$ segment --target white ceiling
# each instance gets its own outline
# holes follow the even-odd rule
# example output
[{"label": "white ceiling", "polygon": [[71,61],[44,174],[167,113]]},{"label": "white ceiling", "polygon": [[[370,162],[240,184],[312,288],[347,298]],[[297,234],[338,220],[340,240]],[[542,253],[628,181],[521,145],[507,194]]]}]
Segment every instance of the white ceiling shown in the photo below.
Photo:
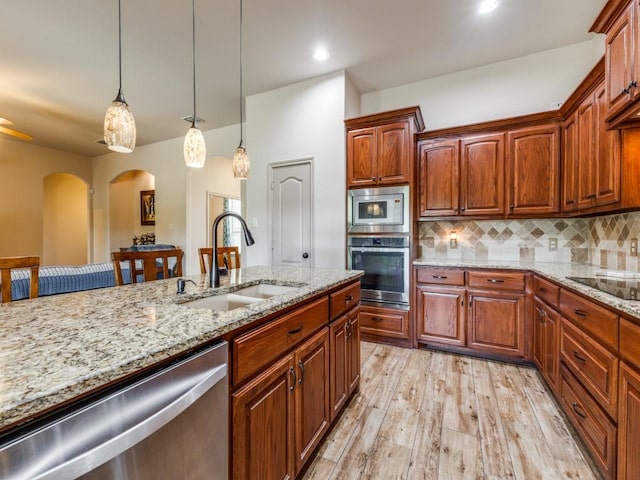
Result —
[{"label": "white ceiling", "polygon": [[[587,30],[607,0],[502,0],[497,10],[486,16],[476,15],[477,0],[244,0],[244,59],[245,95],[251,95],[345,68],[362,93],[378,90],[591,39]],[[14,121],[14,128],[33,135],[33,144],[93,156],[108,152],[105,146],[96,143],[102,136],[102,117],[118,89],[117,0],[3,0],[0,23],[0,116]],[[184,135],[189,125],[180,118],[192,113],[191,0],[122,0],[123,26],[123,91],[136,119],[139,146]],[[196,27],[198,116],[207,119],[203,131],[239,122],[239,0],[196,0]],[[313,48],[322,42],[329,50],[332,58],[320,65],[312,59]]]}]

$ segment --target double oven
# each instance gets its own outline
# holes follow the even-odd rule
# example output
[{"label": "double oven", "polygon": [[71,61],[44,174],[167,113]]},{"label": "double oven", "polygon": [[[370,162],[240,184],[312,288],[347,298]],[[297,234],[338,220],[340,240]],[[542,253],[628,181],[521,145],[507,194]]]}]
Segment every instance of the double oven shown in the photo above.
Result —
[{"label": "double oven", "polygon": [[361,298],[364,304],[409,309],[410,238],[409,201],[409,186],[394,187],[366,188],[349,190],[347,210],[348,223],[347,228],[347,261],[349,269],[362,270],[366,273],[361,279]]}]

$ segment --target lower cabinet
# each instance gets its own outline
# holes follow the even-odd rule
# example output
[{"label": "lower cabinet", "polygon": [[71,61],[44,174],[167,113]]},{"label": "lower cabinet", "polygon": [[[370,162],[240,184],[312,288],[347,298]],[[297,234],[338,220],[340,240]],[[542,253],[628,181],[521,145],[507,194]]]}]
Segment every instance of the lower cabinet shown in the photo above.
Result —
[{"label": "lower cabinet", "polygon": [[468,293],[469,300],[468,331],[468,347],[478,351],[485,351],[503,356],[519,358],[525,358],[526,354],[525,333],[525,293],[475,291],[471,290]]},{"label": "lower cabinet", "polygon": [[233,411],[233,476],[237,479],[293,479],[328,429],[330,419],[329,396],[329,329],[325,327],[290,354],[254,379],[232,395]]},{"label": "lower cabinet", "polygon": [[622,480],[640,480],[640,373],[628,366],[625,362],[620,362],[619,412],[618,439],[619,444],[618,455],[618,478]]},{"label": "lower cabinet", "polygon": [[416,298],[416,334],[418,342],[464,347],[466,343],[465,324],[465,291],[464,287],[440,286],[418,286]]},{"label": "lower cabinet", "polygon": [[557,312],[540,301],[536,299],[534,306],[533,333],[533,361],[552,390],[557,396],[559,377],[559,335],[560,317]]},{"label": "lower cabinet", "polygon": [[332,322],[329,328],[330,332],[330,363],[331,373],[330,392],[331,420],[333,420],[345,404],[351,394],[358,387],[360,376],[360,343],[359,310],[355,309]]},{"label": "lower cabinet", "polygon": [[360,326],[363,339],[373,341],[393,344],[407,347],[411,346],[410,336],[409,311],[390,308],[370,306],[361,306],[360,322]]}]

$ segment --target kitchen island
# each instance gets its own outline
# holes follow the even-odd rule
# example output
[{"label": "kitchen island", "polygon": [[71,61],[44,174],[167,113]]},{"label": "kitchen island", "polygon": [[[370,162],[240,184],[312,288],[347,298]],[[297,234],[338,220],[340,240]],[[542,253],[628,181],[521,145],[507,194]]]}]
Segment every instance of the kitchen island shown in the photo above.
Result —
[{"label": "kitchen island", "polygon": [[[222,278],[221,289],[211,290],[206,274],[188,277],[184,294],[177,294],[177,279],[171,279],[39,298],[0,305],[0,432],[13,429],[79,398],[85,397],[119,381],[215,341],[224,335],[252,324],[331,290],[358,280],[362,272],[288,267],[247,267]],[[234,291],[260,282],[297,287],[289,292],[234,310],[222,311],[191,307],[182,303],[204,297]]]}]

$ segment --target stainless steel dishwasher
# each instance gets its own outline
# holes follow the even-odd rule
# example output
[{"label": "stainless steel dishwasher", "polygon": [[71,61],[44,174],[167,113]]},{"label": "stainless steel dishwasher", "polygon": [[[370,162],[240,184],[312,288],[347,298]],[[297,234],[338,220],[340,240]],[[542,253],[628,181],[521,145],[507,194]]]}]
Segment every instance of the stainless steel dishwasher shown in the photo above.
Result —
[{"label": "stainless steel dishwasher", "polygon": [[13,480],[62,479],[139,480],[228,479],[228,420],[227,343],[223,342],[214,346],[90,404],[37,430],[0,447],[0,478]]}]

